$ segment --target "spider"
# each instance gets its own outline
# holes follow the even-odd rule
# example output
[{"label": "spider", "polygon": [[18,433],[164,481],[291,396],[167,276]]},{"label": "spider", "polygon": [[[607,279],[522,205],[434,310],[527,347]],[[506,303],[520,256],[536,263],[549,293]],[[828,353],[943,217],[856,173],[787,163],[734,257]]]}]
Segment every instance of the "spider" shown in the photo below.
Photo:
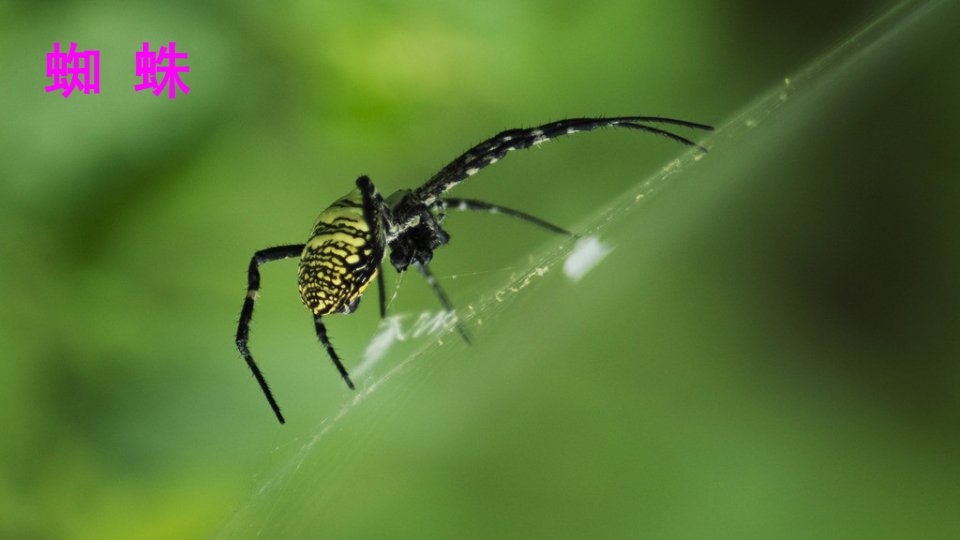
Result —
[{"label": "spider", "polygon": [[[684,137],[648,124],[657,123],[711,131],[711,126],[670,118],[646,116],[627,116],[611,118],[581,118],[561,120],[534,128],[506,130],[473,147],[444,167],[419,188],[399,191],[384,199],[367,176],[360,176],[353,191],[336,201],[320,214],[306,243],[272,247],[258,251],[252,256],[248,269],[248,289],[240,315],[235,344],[254,375],[279,422],[286,422],[264,377],[252,357],[247,344],[255,300],[260,287],[259,265],[267,262],[296,257],[300,259],[298,277],[301,300],[313,315],[316,335],[349,388],[353,390],[354,384],[329,339],[322,318],[328,315],[353,312],[371,281],[376,278],[379,291],[380,316],[385,316],[386,310],[382,266],[385,253],[389,248],[390,264],[400,273],[412,266],[422,274],[447,312],[453,313],[454,308],[428,266],[435,249],[449,242],[450,236],[441,226],[448,210],[483,211],[508,215],[555,233],[576,237],[569,231],[520,211],[476,200],[442,197],[444,193],[512,151],[538,145],[556,137],[604,127],[622,127],[662,136],[706,152],[704,148]],[[455,327],[468,344],[469,336],[458,319]]]}]

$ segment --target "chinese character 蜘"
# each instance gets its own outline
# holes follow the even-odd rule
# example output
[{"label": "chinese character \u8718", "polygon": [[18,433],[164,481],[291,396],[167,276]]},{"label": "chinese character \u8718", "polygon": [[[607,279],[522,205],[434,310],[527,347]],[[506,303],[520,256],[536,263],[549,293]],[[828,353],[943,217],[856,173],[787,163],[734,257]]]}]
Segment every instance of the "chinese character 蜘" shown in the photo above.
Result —
[{"label": "chinese character \u8718", "polygon": [[[170,42],[169,47],[161,46],[159,52],[150,51],[148,42],[144,42],[142,51],[136,52],[136,76],[142,77],[142,82],[134,86],[135,91],[139,91],[152,88],[155,95],[160,95],[164,88],[167,88],[168,99],[175,99],[177,87],[185,94],[190,93],[190,88],[184,84],[180,77],[179,73],[191,71],[189,66],[176,65],[176,59],[186,59],[189,54],[176,52],[176,42]],[[162,76],[159,80],[158,75]]]},{"label": "chinese character \u8718", "polygon": [[76,43],[70,42],[69,51],[60,51],[60,43],[55,41],[53,51],[46,54],[46,76],[53,79],[54,84],[45,87],[46,92],[62,90],[64,99],[68,97],[75,88],[86,94],[99,94],[99,69],[100,52],[96,50],[77,52]]}]

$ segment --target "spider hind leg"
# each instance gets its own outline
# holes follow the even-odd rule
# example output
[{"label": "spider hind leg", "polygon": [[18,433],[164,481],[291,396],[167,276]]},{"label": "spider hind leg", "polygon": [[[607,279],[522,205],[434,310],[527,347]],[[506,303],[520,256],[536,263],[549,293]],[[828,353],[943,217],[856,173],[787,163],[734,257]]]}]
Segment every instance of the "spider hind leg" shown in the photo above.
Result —
[{"label": "spider hind leg", "polygon": [[316,334],[322,345],[323,345],[338,371],[351,391],[355,388],[353,383],[346,369],[343,365],[339,357],[335,351],[327,335],[325,327],[321,320],[320,316],[314,316]]},{"label": "spider hind leg", "polygon": [[248,348],[249,330],[252,319],[256,297],[260,288],[260,277],[259,266],[264,263],[299,256],[304,248],[304,244],[280,246],[257,251],[252,257],[248,269],[248,289],[240,315],[236,337],[236,343],[237,347],[257,381],[277,418],[281,424],[285,422],[284,418],[277,403],[274,398],[266,380],[259,369]]}]

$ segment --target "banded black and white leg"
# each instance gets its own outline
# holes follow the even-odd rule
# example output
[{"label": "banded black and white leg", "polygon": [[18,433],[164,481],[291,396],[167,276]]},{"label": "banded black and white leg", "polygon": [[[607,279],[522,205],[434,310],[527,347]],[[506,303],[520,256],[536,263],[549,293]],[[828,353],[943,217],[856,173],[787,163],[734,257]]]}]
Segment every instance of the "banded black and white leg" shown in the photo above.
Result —
[{"label": "banded black and white leg", "polygon": [[559,137],[606,127],[626,128],[661,136],[706,153],[706,149],[687,138],[656,126],[658,124],[710,131],[712,127],[705,125],[672,118],[649,116],[626,116],[607,118],[575,118],[548,123],[534,128],[506,130],[474,146],[459,156],[434,175],[424,184],[413,192],[417,199],[427,205],[433,204],[441,195],[461,182],[474,175],[482,169],[499,161],[509,152],[529,148]]},{"label": "banded black and white leg", "polygon": [[249,329],[253,314],[255,301],[260,287],[260,279],[259,266],[264,263],[288,258],[299,257],[304,249],[304,244],[296,244],[269,248],[258,251],[252,256],[248,269],[248,288],[240,316],[236,337],[236,344],[238,349],[257,380],[264,394],[280,423],[285,422],[279,407],[274,398],[265,379],[255,362],[248,348]]}]

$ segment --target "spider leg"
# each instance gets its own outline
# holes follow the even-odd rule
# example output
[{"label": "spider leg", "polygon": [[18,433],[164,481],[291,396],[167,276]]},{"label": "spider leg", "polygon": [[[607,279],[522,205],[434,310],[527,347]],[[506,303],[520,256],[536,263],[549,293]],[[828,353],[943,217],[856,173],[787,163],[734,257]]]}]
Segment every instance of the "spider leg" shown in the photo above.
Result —
[{"label": "spider leg", "polygon": [[537,226],[552,232],[572,237],[573,238],[579,238],[579,236],[560,227],[524,212],[481,201],[471,199],[455,198],[445,198],[437,201],[441,209],[449,210],[448,209],[464,211],[483,211],[495,214],[503,214]]},{"label": "spider leg", "polygon": [[386,317],[386,300],[385,295],[386,293],[382,265],[378,263],[377,268],[377,282],[379,301],[379,305],[380,315],[382,319]]},{"label": "spider leg", "polygon": [[485,167],[495,163],[511,151],[528,148],[561,136],[606,127],[623,127],[663,136],[687,146],[693,147],[705,152],[705,148],[684,137],[663,129],[646,124],[668,124],[692,129],[713,130],[711,126],[670,118],[646,116],[625,116],[610,118],[579,118],[562,120],[527,129],[515,129],[504,131],[470,149],[447,165],[414,192],[417,199],[428,205],[432,204],[440,195]]},{"label": "spider leg", "polygon": [[432,288],[440,301],[445,311],[453,314],[456,319],[456,325],[458,332],[467,344],[471,343],[469,336],[461,321],[457,315],[449,299],[430,270],[428,265],[420,263],[414,263],[417,268],[425,278],[428,283]]},{"label": "spider leg", "polygon": [[386,205],[370,179],[366,176],[361,176],[356,183],[362,194],[364,220],[376,232],[375,236],[376,242],[374,248],[374,259],[378,261],[376,267],[380,317],[385,319],[386,313],[385,284],[382,269],[381,261],[384,255],[384,244],[383,231],[389,223],[388,216],[385,211]]},{"label": "spider leg", "polygon": [[264,263],[286,258],[297,257],[301,254],[304,248],[303,244],[274,247],[258,251],[253,255],[248,268],[248,290],[241,312],[236,337],[236,346],[257,380],[263,392],[280,423],[284,423],[285,421],[264,377],[257,366],[247,346],[250,325],[253,313],[255,300],[260,287],[260,280],[259,265]]},{"label": "spider leg", "polygon": [[330,342],[320,316],[314,316],[316,334],[322,344],[342,377],[350,389],[354,390],[354,385],[351,380],[348,373]]}]

